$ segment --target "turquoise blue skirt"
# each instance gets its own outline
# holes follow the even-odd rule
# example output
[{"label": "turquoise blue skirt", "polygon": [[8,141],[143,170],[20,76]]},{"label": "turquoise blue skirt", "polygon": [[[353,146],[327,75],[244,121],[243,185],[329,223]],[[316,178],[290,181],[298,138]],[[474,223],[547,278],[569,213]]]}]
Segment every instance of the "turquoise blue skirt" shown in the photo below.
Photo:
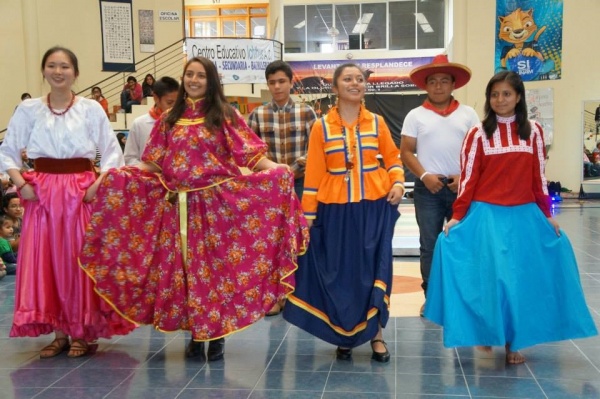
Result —
[{"label": "turquoise blue skirt", "polygon": [[443,327],[444,343],[445,347],[474,346],[504,346],[507,342],[515,350],[546,342],[588,337],[598,333],[585,301],[579,277],[578,268],[571,244],[564,232],[558,238],[553,227],[535,203],[515,206],[502,206],[474,201],[464,219],[451,229],[448,236],[440,233],[435,248],[424,316]]}]

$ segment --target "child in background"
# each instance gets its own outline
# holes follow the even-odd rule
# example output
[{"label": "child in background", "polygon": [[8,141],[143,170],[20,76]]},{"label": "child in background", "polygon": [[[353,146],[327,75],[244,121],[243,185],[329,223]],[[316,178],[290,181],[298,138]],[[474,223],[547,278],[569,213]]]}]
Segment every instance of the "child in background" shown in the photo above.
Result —
[{"label": "child in background", "polygon": [[16,254],[13,250],[9,241],[13,236],[13,222],[11,218],[7,215],[0,215],[0,257],[4,264],[4,269],[6,270],[6,274],[10,275],[14,275],[16,272],[16,268],[17,258]]},{"label": "child in background", "polygon": [[0,280],[2,280],[7,274],[6,268],[4,264],[2,262],[0,258]]}]

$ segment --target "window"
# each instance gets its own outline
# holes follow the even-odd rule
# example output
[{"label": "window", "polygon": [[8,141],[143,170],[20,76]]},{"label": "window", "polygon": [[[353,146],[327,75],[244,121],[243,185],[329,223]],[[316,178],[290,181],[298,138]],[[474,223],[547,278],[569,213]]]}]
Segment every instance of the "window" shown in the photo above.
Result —
[{"label": "window", "polygon": [[333,12],[333,8],[331,4],[325,4],[323,5],[311,5],[306,7],[307,20],[305,27],[307,31],[307,52],[322,52],[322,45],[332,44],[333,41],[339,32],[333,25],[332,18]]},{"label": "window", "polygon": [[284,9],[284,33],[285,41],[284,45],[286,53],[306,53],[306,6],[286,6]]},{"label": "window", "polygon": [[214,5],[208,6],[192,6],[186,7],[186,34],[190,37],[243,37],[266,38],[268,30],[268,4],[252,4],[254,5],[244,6],[237,5],[221,6]]},{"label": "window", "polygon": [[286,52],[314,53],[353,49],[386,49],[393,50],[436,49],[445,47],[446,27],[446,0],[382,0],[361,4],[320,4],[284,6],[284,44]]},{"label": "window", "polygon": [[341,5],[335,6],[336,26],[339,32],[337,49],[341,50],[350,49],[383,49],[387,48],[387,15],[385,3],[369,3],[371,4]]}]

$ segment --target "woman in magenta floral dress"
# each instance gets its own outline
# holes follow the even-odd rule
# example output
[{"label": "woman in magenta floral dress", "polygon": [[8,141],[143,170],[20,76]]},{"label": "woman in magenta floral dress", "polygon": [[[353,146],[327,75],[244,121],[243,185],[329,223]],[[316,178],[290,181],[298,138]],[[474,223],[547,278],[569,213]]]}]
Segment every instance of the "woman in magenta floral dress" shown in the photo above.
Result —
[{"label": "woman in magenta floral dress", "polygon": [[[96,290],[126,318],[140,324],[152,324],[160,331],[191,330],[192,338],[186,352],[188,357],[204,356],[204,341],[209,341],[208,361],[223,358],[224,337],[256,322],[280,299],[293,291],[297,254],[303,251],[308,242],[308,232],[299,202],[293,192],[293,176],[286,165],[276,164],[265,157],[266,145],[248,128],[240,114],[226,103],[215,65],[207,58],[195,57],[186,64],[181,88],[175,106],[157,121],[146,146],[139,168],[127,167],[108,173],[99,189],[94,213],[81,257],[82,267],[96,283]],[[240,171],[239,166],[262,172],[244,175]]]}]

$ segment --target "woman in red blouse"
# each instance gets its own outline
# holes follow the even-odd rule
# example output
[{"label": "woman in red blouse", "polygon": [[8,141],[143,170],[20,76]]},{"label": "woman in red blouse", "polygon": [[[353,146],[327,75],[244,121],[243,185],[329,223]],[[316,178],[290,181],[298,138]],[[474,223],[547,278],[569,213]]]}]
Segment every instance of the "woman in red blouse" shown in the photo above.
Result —
[{"label": "woman in red blouse", "polygon": [[481,124],[471,129],[463,142],[458,196],[453,207],[453,216],[440,235],[435,248],[425,316],[444,327],[444,343],[446,347],[477,346],[490,353],[493,346],[505,346],[507,363],[524,363],[525,357],[517,350],[540,343],[591,336],[597,333],[583,296],[576,261],[570,242],[551,214],[546,179],[544,175],[545,149],[542,129],[538,122],[528,121],[524,85],[519,75],[505,70],[497,74],[489,82],[486,89],[485,118]]}]

